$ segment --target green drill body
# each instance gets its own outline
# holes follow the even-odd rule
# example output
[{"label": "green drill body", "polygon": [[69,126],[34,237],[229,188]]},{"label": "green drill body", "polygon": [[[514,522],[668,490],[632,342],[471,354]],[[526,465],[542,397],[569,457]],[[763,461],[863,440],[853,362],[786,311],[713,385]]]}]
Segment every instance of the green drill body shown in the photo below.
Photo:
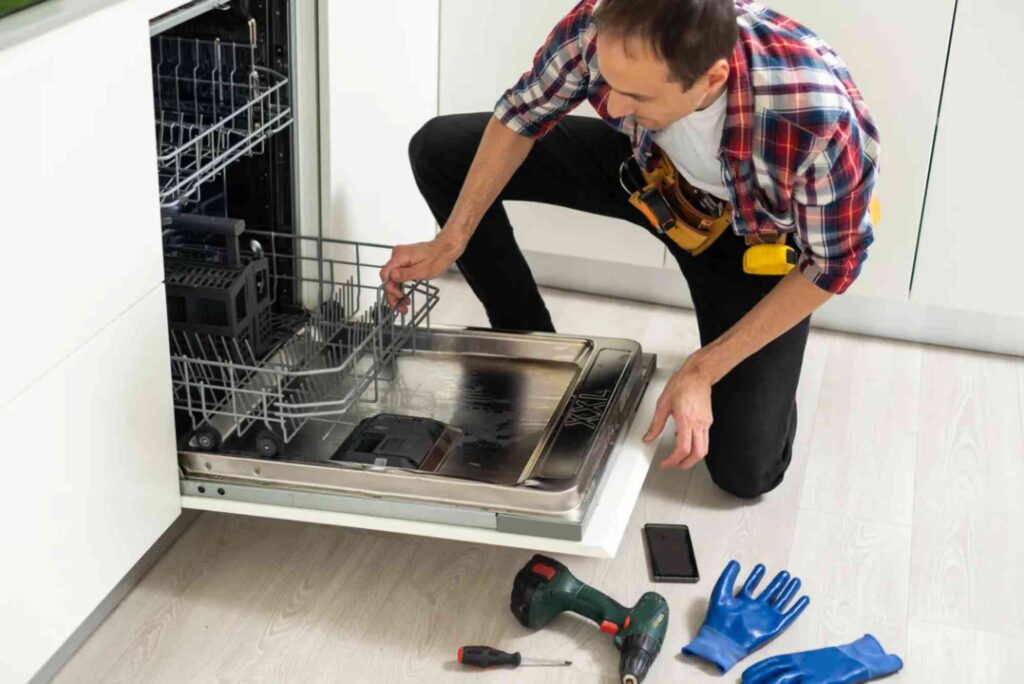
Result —
[{"label": "green drill body", "polygon": [[624,682],[641,682],[660,650],[668,627],[668,604],[662,596],[654,592],[646,592],[633,607],[627,608],[602,593],[580,581],[562,564],[556,560],[537,554],[516,574],[511,599],[511,609],[521,624],[529,628],[541,628],[562,612],[573,612],[593,621],[605,632],[614,635],[614,644],[621,651],[620,676]]}]

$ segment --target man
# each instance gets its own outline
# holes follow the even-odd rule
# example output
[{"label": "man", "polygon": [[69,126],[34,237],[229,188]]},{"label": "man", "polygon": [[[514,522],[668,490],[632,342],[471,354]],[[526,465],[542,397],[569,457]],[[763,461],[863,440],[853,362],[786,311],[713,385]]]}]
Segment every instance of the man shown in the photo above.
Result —
[{"label": "man", "polygon": [[[401,282],[438,276],[455,262],[498,329],[555,331],[500,200],[540,201],[627,220],[642,226],[668,246],[691,290],[702,345],[674,374],[658,400],[645,441],[656,440],[671,415],[676,427],[675,448],[661,466],[690,468],[704,458],[715,484],[738,497],[754,498],[779,485],[790,462],[797,422],[795,398],[811,313],[833,295],[844,292],[857,276],[873,238],[868,209],[876,176],[879,151],[878,132],[847,69],[832,49],[807,28],[750,0],[583,0],[555,27],[530,69],[498,102],[494,113],[442,116],[427,123],[411,140],[410,155],[417,184],[442,228],[433,241],[396,247],[381,273],[391,305],[403,308]],[[639,168],[649,171],[666,155],[695,197],[731,211],[731,227],[702,251],[684,249],[628,201],[619,179],[620,164],[632,155]],[[744,273],[742,256],[750,244],[786,240],[796,247],[797,266],[784,277]],[[587,99],[605,121],[565,114]]]}]

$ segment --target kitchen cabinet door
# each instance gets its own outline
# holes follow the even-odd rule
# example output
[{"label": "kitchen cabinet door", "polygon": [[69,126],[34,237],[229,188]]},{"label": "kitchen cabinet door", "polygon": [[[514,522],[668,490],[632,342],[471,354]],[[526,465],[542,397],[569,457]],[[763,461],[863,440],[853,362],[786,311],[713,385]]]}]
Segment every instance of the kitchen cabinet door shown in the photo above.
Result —
[{"label": "kitchen cabinet door", "polygon": [[1024,20],[1024,6],[1015,0],[960,0],[957,11],[931,177],[911,298],[916,303],[1024,318],[1024,304],[1020,292],[1020,238],[1024,221],[1014,198],[1020,196],[1020,160],[1024,154],[1024,141],[1018,131],[1024,105],[1024,75],[1020,72],[1018,48]]},{"label": "kitchen cabinet door", "polygon": [[0,287],[4,304],[3,352],[0,356],[0,406],[8,401],[137,302],[163,280],[149,38],[147,18],[130,3],[118,3],[41,36],[0,49],[0,84],[4,103],[0,110],[0,230],[4,237],[4,264],[0,271]]},{"label": "kitchen cabinet door", "polygon": [[36,672],[109,593],[180,513],[171,394],[164,287],[158,285],[135,306],[0,410],[0,424],[8,484],[0,503],[3,537],[3,560],[0,566],[0,620],[0,681],[27,681]]},{"label": "kitchen cabinet door", "polygon": [[881,205],[882,218],[875,231],[876,240],[861,275],[850,291],[858,295],[905,302],[908,297],[932,145],[955,0],[863,0],[853,3],[833,3],[816,0],[772,0],[766,4],[811,28],[832,46],[846,62],[879,127],[882,143],[881,173],[876,193]]},{"label": "kitchen cabinet door", "polygon": [[[441,0],[439,108],[441,114],[492,111],[497,100],[531,66],[534,55],[556,23],[576,4],[576,0],[523,0],[513,3],[490,0]],[[523,250],[644,266],[661,267],[665,252],[663,245],[634,224],[548,205],[519,202],[505,202],[520,245]],[[583,104],[573,113],[596,116],[589,104]]]},{"label": "kitchen cabinet door", "polygon": [[320,2],[320,86],[323,189],[324,236],[389,244],[428,240],[434,235],[435,222],[413,181],[407,154],[409,139],[437,110],[437,42],[438,0],[378,0],[374,2]]}]

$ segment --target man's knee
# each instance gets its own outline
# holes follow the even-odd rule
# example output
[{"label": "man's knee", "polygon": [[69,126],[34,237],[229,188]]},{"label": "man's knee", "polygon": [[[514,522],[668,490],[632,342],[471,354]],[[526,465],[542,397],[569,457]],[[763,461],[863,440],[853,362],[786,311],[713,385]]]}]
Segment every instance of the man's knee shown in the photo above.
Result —
[{"label": "man's knee", "polygon": [[421,126],[411,138],[408,147],[408,153],[413,172],[418,180],[436,175],[439,171],[448,170],[453,164],[468,167],[476,150],[483,132],[484,115],[453,114],[434,117]]},{"label": "man's knee", "polygon": [[[706,463],[712,480],[718,487],[732,495],[744,499],[754,499],[773,490],[781,483],[790,463],[792,454],[792,438],[786,439],[781,447],[765,448],[765,441],[750,442],[743,440],[718,445],[720,450],[709,454]],[[711,448],[715,449],[714,440]]]},{"label": "man's knee", "polygon": [[[754,499],[778,487],[791,462],[798,421],[796,403],[792,399],[789,411],[765,412],[755,417],[747,414],[740,423],[728,420],[716,421],[712,428],[710,438],[710,452],[705,460],[713,482],[726,492],[743,499]],[[726,407],[718,406],[715,415],[737,415]]]},{"label": "man's knee", "polygon": [[779,473],[773,477],[765,477],[759,473],[737,468],[724,472],[709,467],[709,471],[712,480],[719,488],[736,497],[749,500],[755,499],[777,487],[783,479],[783,473]]},{"label": "man's knee", "polygon": [[417,173],[425,168],[430,166],[442,135],[446,127],[442,120],[444,117],[438,116],[429,120],[416,131],[410,140],[408,148],[409,159],[414,172]]}]

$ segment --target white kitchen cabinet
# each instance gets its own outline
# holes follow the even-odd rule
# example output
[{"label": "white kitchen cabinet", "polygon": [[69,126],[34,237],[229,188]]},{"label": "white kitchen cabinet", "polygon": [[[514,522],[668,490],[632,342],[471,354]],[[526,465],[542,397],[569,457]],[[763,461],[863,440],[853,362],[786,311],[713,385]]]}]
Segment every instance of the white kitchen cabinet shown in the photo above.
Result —
[{"label": "white kitchen cabinet", "polygon": [[1016,131],[1024,103],[1024,76],[1020,73],[1017,49],[1024,20],[1024,7],[1014,0],[961,0],[958,7],[929,188],[911,298],[914,303],[1024,318],[1024,301],[1021,297],[1019,245],[1023,222],[1015,200],[1020,194],[1019,161],[1024,153],[1024,141]]},{"label": "white kitchen cabinet", "polygon": [[320,2],[320,85],[323,188],[324,236],[389,244],[426,240],[433,237],[435,222],[414,183],[406,150],[413,134],[437,112],[437,40],[438,0],[380,0],[370,3]]},{"label": "white kitchen cabinet", "polygon": [[[535,53],[557,22],[576,4],[575,0],[525,0],[515,3],[473,0],[441,0],[439,105],[441,114],[492,111],[497,100],[531,65]],[[631,223],[548,205],[522,202],[505,202],[520,248],[529,251],[660,268],[664,261],[665,247],[638,226]],[[596,116],[589,104],[583,104],[572,113]]]},{"label": "white kitchen cabinet", "polygon": [[845,60],[879,127],[882,143],[881,172],[876,192],[881,204],[882,218],[860,278],[849,291],[858,295],[905,302],[908,297],[931,151],[955,0],[864,0],[839,6],[814,0],[772,0],[766,4],[814,30]]},{"label": "white kitchen cabinet", "polygon": [[147,18],[128,3],[119,3],[37,37],[0,49],[0,89],[6,94],[0,112],[0,229],[4,236],[5,261],[0,273],[0,290],[5,293],[5,331],[0,366],[0,407],[114,320],[163,280],[158,200]]},{"label": "white kitchen cabinet", "polygon": [[0,410],[0,425],[10,483],[0,501],[4,551],[0,571],[0,651],[0,681],[25,681],[33,675],[108,594],[180,513],[172,408],[164,289],[158,286],[114,322]]}]

